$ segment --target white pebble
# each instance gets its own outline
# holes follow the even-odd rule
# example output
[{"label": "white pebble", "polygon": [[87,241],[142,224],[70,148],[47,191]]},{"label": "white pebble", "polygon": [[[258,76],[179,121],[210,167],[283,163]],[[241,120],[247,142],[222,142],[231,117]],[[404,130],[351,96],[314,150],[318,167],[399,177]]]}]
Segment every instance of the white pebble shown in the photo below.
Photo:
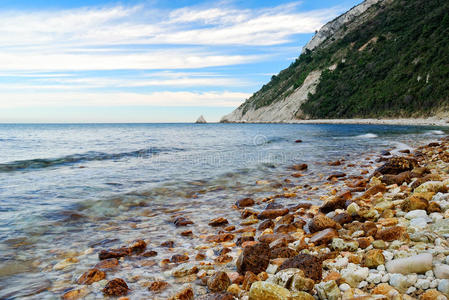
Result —
[{"label": "white pebble", "polygon": [[401,274],[392,274],[390,277],[390,282],[389,280],[390,285],[400,290],[404,290],[402,289],[408,288],[407,277]]},{"label": "white pebble", "polygon": [[413,210],[409,212],[408,212],[405,216],[406,219],[411,220],[417,218],[423,218],[427,217],[427,212],[424,210]]},{"label": "white pebble", "polygon": [[438,280],[434,279],[436,280],[432,280],[430,283],[430,286],[428,286],[432,289],[435,289],[438,285]]},{"label": "white pebble", "polygon": [[348,285],[349,284],[344,283],[340,285],[339,288],[342,292],[346,292],[348,290],[352,288]]},{"label": "white pebble", "polygon": [[378,273],[370,273],[366,280],[367,282],[376,284],[380,283],[382,279],[382,275]]},{"label": "white pebble", "polygon": [[381,272],[385,271],[386,269],[385,270],[385,265],[379,265],[377,268],[378,271]]},{"label": "white pebble", "polygon": [[434,277],[434,274],[432,270],[430,270],[426,272],[425,275],[427,277]]},{"label": "white pebble", "polygon": [[406,294],[411,294],[415,292],[416,290],[417,289],[413,286],[412,286],[408,288],[406,292]]},{"label": "white pebble", "polygon": [[388,274],[386,274],[383,276],[382,277],[381,282],[384,283],[389,282],[390,278],[390,274],[386,273]]},{"label": "white pebble", "polygon": [[416,274],[409,274],[411,275],[407,275],[407,282],[410,286],[415,284],[416,283],[418,279],[418,275]]},{"label": "white pebble", "polygon": [[443,279],[442,281],[441,279],[438,285],[438,291],[442,292],[444,294],[449,294],[449,280],[447,279]]},{"label": "white pebble", "polygon": [[394,254],[392,252],[388,251],[383,251],[383,254],[386,260],[387,261],[392,260],[394,256]]},{"label": "white pebble", "polygon": [[415,282],[415,287],[419,289],[425,290],[429,289],[430,285],[430,280],[426,279],[418,279],[416,283]]},{"label": "white pebble", "polygon": [[362,289],[368,285],[368,282],[366,281],[361,281],[358,286],[359,289]]}]

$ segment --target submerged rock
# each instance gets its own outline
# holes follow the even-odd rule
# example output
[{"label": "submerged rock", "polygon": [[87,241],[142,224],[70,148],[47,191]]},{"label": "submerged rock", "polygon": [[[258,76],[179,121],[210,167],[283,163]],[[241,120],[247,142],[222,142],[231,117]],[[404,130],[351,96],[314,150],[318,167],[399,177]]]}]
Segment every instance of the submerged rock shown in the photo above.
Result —
[{"label": "submerged rock", "polygon": [[107,283],[103,290],[103,294],[106,296],[124,296],[128,294],[129,289],[126,283],[123,279],[117,278],[115,278]]},{"label": "submerged rock", "polygon": [[170,296],[169,300],[194,300],[194,293],[193,288],[189,285],[188,285],[171,297]]},{"label": "submerged rock", "polygon": [[84,273],[78,280],[78,284],[82,284],[89,285],[95,282],[102,280],[106,278],[106,273],[98,269],[94,268]]},{"label": "submerged rock", "polygon": [[238,208],[241,208],[253,206],[255,203],[255,201],[251,198],[242,198],[244,199],[237,200],[236,203],[235,203]]}]

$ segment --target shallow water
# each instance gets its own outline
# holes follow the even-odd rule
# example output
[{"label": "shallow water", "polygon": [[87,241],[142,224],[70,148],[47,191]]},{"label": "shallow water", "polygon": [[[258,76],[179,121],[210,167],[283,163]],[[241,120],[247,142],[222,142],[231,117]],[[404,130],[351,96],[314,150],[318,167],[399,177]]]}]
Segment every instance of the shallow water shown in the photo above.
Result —
[{"label": "shallow water", "polygon": [[[118,247],[138,238],[149,240],[149,247],[159,252],[155,259],[125,261],[112,276],[124,278],[130,285],[134,296],[149,297],[143,284],[155,278],[165,278],[164,270],[158,263],[176,253],[188,253],[191,258],[200,251],[201,236],[216,232],[206,225],[213,217],[224,216],[234,225],[240,222],[239,215],[230,208],[236,199],[249,196],[257,198],[282,192],[282,188],[294,185],[321,185],[324,175],[339,170],[325,163],[344,157],[348,162],[365,163],[365,157],[396,147],[396,151],[434,140],[446,133],[443,128],[427,127],[367,125],[253,124],[146,124],[56,125],[0,125],[0,268],[0,298],[29,297],[43,299],[58,298],[67,288],[71,287],[78,276],[98,262],[97,254],[100,249]],[[187,228],[176,229],[170,222],[171,217],[180,213],[194,220],[194,237],[181,237],[179,233]],[[307,190],[296,199],[284,199],[286,204],[301,200],[317,201],[327,190]],[[292,172],[286,167],[299,163],[309,163],[308,175],[300,178],[288,177]],[[55,270],[54,265],[67,257],[77,257],[79,262],[62,270]],[[160,242],[174,240],[176,247],[172,250],[160,247]],[[94,288],[87,298],[102,297]],[[291,179],[292,183],[284,182],[285,178]],[[178,286],[172,279],[172,288]],[[303,143],[294,143],[299,138]]]}]

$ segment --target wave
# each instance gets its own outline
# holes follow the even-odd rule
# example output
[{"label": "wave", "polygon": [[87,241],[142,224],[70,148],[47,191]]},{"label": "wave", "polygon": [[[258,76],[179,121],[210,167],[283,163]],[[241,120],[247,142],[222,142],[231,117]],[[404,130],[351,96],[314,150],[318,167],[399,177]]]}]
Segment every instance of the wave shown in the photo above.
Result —
[{"label": "wave", "polygon": [[15,161],[6,163],[0,164],[0,173],[11,172],[23,170],[39,169],[64,165],[70,165],[83,162],[93,161],[116,160],[127,158],[150,158],[155,155],[162,153],[167,153],[172,152],[183,151],[183,149],[177,148],[149,148],[147,149],[142,149],[134,151],[117,153],[110,153],[91,151],[81,154],[76,154],[55,158],[36,159]]},{"label": "wave", "polygon": [[356,138],[377,138],[378,136],[377,134],[371,133],[366,133],[368,134],[364,134],[356,136]]},{"label": "wave", "polygon": [[445,133],[444,131],[440,130],[432,130],[428,131],[424,134],[431,135],[444,135]]}]

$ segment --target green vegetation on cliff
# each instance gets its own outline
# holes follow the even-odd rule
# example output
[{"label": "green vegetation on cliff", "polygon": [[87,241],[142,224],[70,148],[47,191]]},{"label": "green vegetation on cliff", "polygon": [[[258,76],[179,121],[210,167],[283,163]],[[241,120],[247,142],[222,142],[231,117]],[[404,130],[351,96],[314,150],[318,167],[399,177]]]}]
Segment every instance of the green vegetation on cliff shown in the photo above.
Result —
[{"label": "green vegetation on cliff", "polygon": [[[318,118],[390,117],[407,117],[428,116],[449,107],[449,0],[392,0],[382,4],[377,4],[370,8],[372,16],[354,28],[348,30],[344,37],[301,55],[290,67],[281,72],[243,105],[244,108],[253,107],[258,108],[282,99],[302,83],[310,71],[318,69],[324,70],[315,94],[309,94],[308,100],[299,108],[303,117]],[[337,64],[337,68],[332,71],[326,69],[333,64]]]}]

